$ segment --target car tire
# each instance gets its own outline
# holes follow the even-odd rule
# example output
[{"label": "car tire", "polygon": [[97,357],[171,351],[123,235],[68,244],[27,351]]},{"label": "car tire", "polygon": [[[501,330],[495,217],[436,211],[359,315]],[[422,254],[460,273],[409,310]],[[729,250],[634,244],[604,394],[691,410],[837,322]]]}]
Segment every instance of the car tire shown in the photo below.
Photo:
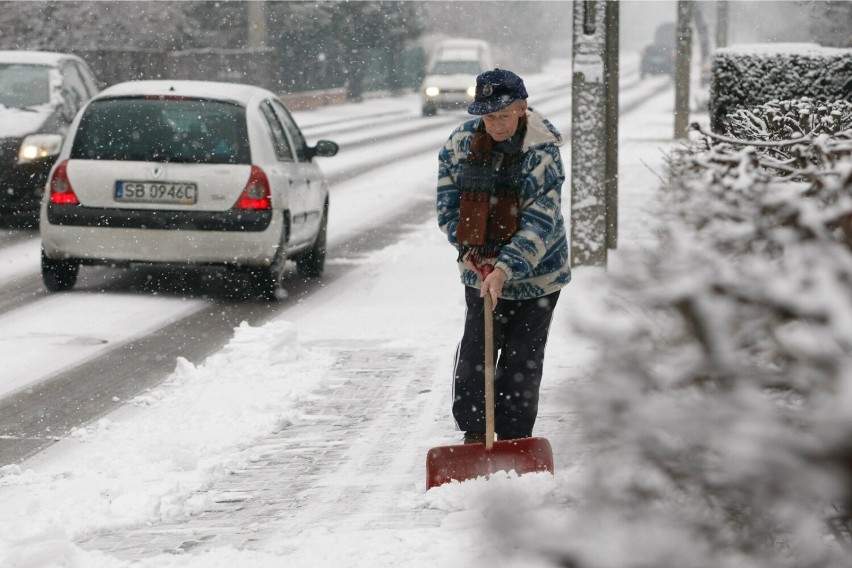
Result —
[{"label": "car tire", "polygon": [[329,206],[327,201],[323,209],[323,214],[317,236],[314,243],[310,249],[296,261],[299,275],[305,278],[316,278],[322,275],[326,258],[327,246],[328,212]]},{"label": "car tire", "polygon": [[79,261],[71,260],[56,260],[48,258],[42,249],[41,260],[41,270],[43,283],[49,292],[59,292],[72,289],[77,280],[80,265]]},{"label": "car tire", "polygon": [[249,271],[251,289],[253,290],[256,298],[261,300],[270,301],[277,300],[282,289],[281,283],[283,279],[284,267],[286,260],[283,256],[279,256],[269,267],[260,269],[253,269]]},{"label": "car tire", "polygon": [[424,105],[422,108],[422,114],[424,117],[428,117],[435,116],[437,113],[437,107],[433,105]]},{"label": "car tire", "polygon": [[287,238],[288,230],[284,229],[281,234],[280,245],[270,266],[261,268],[255,267],[231,266],[225,274],[224,283],[224,296],[226,300],[235,301],[258,299],[268,301],[274,301],[286,295],[281,286],[283,279],[287,258]]},{"label": "car tire", "polygon": [[263,268],[231,267],[226,274],[224,295],[227,300],[234,301],[256,300],[273,301],[277,299],[283,276],[283,262],[276,260],[271,266]]}]

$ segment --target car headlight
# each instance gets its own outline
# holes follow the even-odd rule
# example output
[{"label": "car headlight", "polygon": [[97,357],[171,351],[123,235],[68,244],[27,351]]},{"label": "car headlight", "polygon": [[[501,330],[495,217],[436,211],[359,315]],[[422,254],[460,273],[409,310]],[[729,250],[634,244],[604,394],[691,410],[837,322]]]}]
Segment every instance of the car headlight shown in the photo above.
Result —
[{"label": "car headlight", "polygon": [[476,87],[474,86],[469,86],[466,92],[469,97],[475,97],[476,91]]},{"label": "car headlight", "polygon": [[430,97],[435,97],[439,95],[440,93],[440,89],[436,87],[427,87],[425,90],[425,94]]},{"label": "car headlight", "polygon": [[61,135],[55,134],[36,134],[27,136],[21,144],[18,155],[18,163],[27,163],[47,157],[57,155],[60,151],[63,139]]}]

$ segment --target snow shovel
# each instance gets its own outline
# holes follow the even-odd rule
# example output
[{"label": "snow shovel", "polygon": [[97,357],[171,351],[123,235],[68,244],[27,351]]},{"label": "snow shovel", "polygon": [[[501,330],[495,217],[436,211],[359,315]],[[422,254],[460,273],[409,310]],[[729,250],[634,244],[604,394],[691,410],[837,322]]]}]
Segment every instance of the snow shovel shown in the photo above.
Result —
[{"label": "snow shovel", "polygon": [[484,445],[477,443],[435,447],[428,451],[426,468],[427,490],[454,480],[462,481],[484,476],[500,471],[514,471],[519,475],[533,472],[554,471],[552,449],[548,440],[543,438],[527,438],[495,441],[494,420],[494,371],[492,298],[487,293],[484,298],[485,336],[485,408],[486,428]]}]

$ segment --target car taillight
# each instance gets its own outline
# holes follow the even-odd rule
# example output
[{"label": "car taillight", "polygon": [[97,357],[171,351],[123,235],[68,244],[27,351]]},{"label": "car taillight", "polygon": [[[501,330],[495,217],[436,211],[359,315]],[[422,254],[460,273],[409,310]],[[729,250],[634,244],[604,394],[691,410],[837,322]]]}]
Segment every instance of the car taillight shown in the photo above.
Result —
[{"label": "car taillight", "polygon": [[235,204],[234,208],[239,209],[264,210],[271,209],[271,195],[269,181],[264,171],[260,168],[256,166],[252,166],[249,178],[245,188]]},{"label": "car taillight", "polygon": [[57,166],[50,180],[49,186],[50,190],[50,202],[56,204],[66,204],[75,205],[79,203],[67,175],[67,160],[62,160]]}]

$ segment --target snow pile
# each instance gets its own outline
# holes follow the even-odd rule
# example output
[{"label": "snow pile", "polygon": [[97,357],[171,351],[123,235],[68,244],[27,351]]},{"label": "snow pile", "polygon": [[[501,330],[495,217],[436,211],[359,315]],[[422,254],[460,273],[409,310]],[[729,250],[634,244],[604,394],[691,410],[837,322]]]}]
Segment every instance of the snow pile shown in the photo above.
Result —
[{"label": "snow pile", "polygon": [[0,468],[0,487],[22,489],[14,492],[4,491],[4,509],[26,511],[26,517],[0,526],[0,557],[10,566],[25,567],[65,566],[63,559],[82,558],[84,554],[70,542],[106,530],[187,518],[211,505],[203,500],[213,498],[203,491],[232,470],[244,467],[253,459],[252,444],[270,433],[302,419],[299,402],[311,395],[334,361],[323,349],[302,347],[292,324],[276,320],[258,329],[242,323],[229,345],[197,366],[181,358],[169,380],[158,388],[135,398],[130,405],[87,427],[75,430],[70,437],[92,445],[86,453],[70,448],[67,454],[35,472],[16,465]]},{"label": "snow pile", "polygon": [[563,565],[601,568],[741,566],[848,566],[848,553],[834,543],[827,519],[852,506],[852,295],[852,138],[848,123],[840,134],[780,144],[792,158],[785,163],[767,147],[702,140],[703,150],[680,151],[671,158],[669,183],[659,216],[664,219],[661,248],[636,255],[599,283],[604,292],[581,313],[580,331],[596,337],[604,347],[590,385],[584,390],[586,437],[598,451],[586,463],[579,504],[565,503],[570,512],[563,524],[543,523],[535,529],[546,535],[531,548],[550,550],[558,542]]}]

